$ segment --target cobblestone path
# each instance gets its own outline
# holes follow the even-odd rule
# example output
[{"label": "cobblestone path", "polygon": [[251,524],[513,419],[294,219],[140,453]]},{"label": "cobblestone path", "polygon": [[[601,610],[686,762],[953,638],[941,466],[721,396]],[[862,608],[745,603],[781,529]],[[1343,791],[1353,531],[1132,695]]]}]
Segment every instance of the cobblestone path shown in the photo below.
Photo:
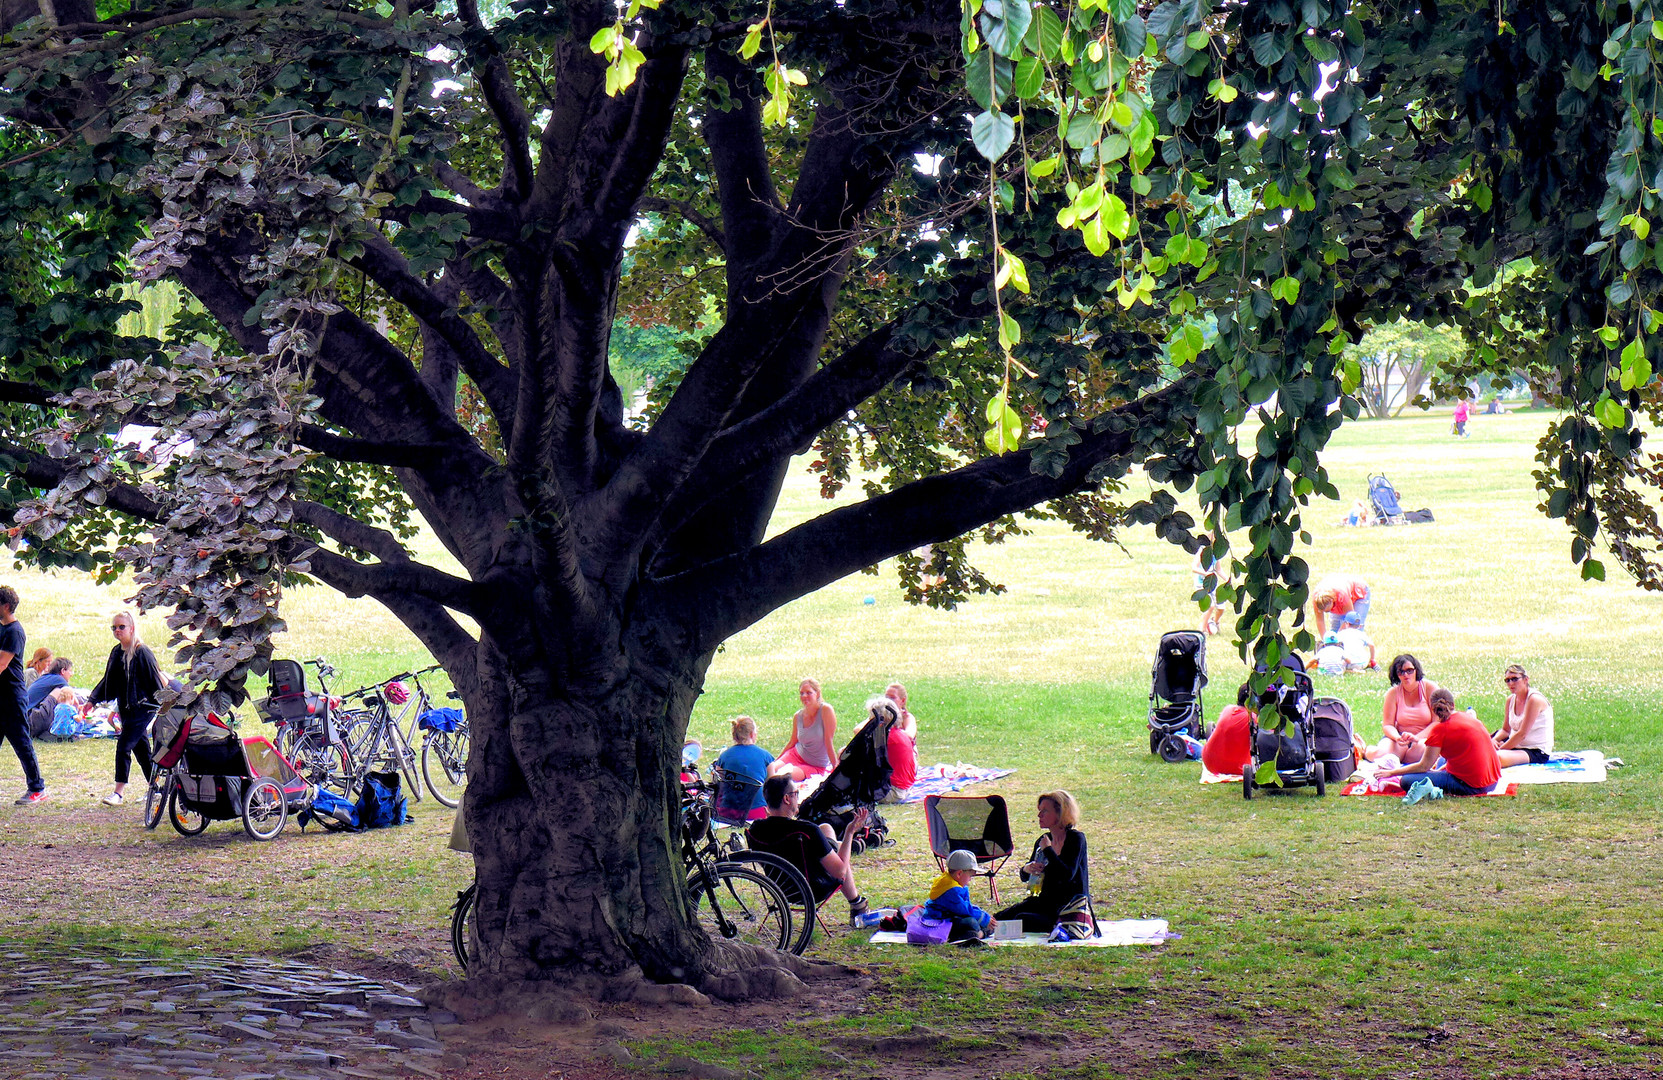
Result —
[{"label": "cobblestone path", "polygon": [[410,994],[414,988],[291,961],[197,957],[164,961],[107,954],[82,946],[54,948],[0,944],[0,1076],[7,1080],[170,1077],[227,1080],[333,1080],[339,1076],[383,1080],[441,1076],[442,1034],[457,1022],[452,1014],[430,1010]]}]

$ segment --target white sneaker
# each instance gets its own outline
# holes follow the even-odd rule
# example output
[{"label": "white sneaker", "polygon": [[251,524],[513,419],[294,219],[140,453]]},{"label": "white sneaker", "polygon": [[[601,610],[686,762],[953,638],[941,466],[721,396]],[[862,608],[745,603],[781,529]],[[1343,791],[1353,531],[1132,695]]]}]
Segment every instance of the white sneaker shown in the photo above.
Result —
[{"label": "white sneaker", "polygon": [[124,798],[122,794],[117,792],[112,792],[102,799],[103,804],[110,806],[119,806],[124,802]]}]

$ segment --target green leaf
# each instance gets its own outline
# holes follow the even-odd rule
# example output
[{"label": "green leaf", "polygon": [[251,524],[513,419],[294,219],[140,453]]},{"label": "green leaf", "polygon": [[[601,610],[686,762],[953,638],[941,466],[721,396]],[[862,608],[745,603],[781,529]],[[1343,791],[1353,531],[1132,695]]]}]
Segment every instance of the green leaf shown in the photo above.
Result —
[{"label": "green leaf", "polygon": [[967,63],[965,69],[965,83],[972,99],[985,110],[993,109],[1004,102],[1012,87],[1013,67],[1010,61],[984,49],[974,54]]},{"label": "green leaf", "polygon": [[748,32],[741,45],[739,52],[742,59],[751,59],[759,52],[760,48],[763,24],[758,23],[750,26]]},{"label": "green leaf", "polygon": [[1108,193],[1100,217],[1104,227],[1118,239],[1125,240],[1131,229],[1131,218],[1125,203],[1116,194]]},{"label": "green leaf", "polygon": [[1012,87],[1017,96],[1025,101],[1038,95],[1043,85],[1044,67],[1038,56],[1030,54],[1024,56],[1016,63]]},{"label": "green leaf", "polygon": [[999,339],[1002,346],[1007,349],[1021,342],[1021,327],[1009,312],[1000,312],[1000,322]]},{"label": "green leaf", "polygon": [[1605,571],[1602,563],[1598,560],[1588,559],[1583,564],[1580,577],[1584,580],[1592,580],[1605,581]]},{"label": "green leaf", "polygon": [[1353,190],[1357,185],[1356,179],[1349,170],[1336,162],[1325,167],[1322,174],[1323,181],[1333,188],[1344,191]]},{"label": "green leaf", "polygon": [[1254,781],[1257,786],[1280,786],[1281,781],[1277,773],[1277,763],[1274,758],[1260,764],[1255,774]]},{"label": "green leaf", "polygon": [[1048,7],[1039,7],[1032,10],[1033,18],[1023,42],[1029,50],[1047,61],[1057,59],[1065,33],[1064,25],[1058,15]]},{"label": "green leaf", "polygon": [[971,135],[973,143],[980,154],[989,161],[996,161],[1004,155],[1014,141],[1015,125],[1013,118],[996,110],[988,110],[977,115],[972,121]]},{"label": "green leaf", "polygon": [[1082,233],[1084,242],[1087,248],[1094,256],[1101,257],[1108,251],[1108,239],[1105,231],[1103,215],[1096,215],[1082,226]]},{"label": "green leaf", "polygon": [[1020,54],[1023,38],[1032,22],[1032,10],[1029,0],[1002,0],[1002,17],[993,18],[991,5],[984,5],[980,22],[983,36],[989,48],[1005,57],[1014,58]]},{"label": "green leaf", "polygon": [[1028,169],[1029,175],[1035,178],[1043,178],[1052,175],[1061,164],[1061,154],[1055,154],[1048,158],[1032,163]]}]

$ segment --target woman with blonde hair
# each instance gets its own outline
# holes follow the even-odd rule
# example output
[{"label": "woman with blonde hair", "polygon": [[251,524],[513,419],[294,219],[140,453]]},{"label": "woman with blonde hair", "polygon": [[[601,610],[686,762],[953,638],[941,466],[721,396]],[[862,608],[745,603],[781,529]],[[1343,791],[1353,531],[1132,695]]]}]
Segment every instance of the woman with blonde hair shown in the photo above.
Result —
[{"label": "woman with blonde hair", "polygon": [[1075,907],[1078,900],[1090,896],[1086,838],[1077,828],[1079,809],[1073,796],[1064,789],[1039,794],[1036,801],[1038,822],[1043,832],[1035,843],[1030,860],[1019,870],[1023,882],[1039,879],[1039,890],[1026,899],[993,914],[994,920],[1021,919],[1025,932],[1052,932],[1063,910]]},{"label": "woman with blonde hair", "polygon": [[769,775],[788,775],[799,783],[811,776],[828,774],[837,762],[837,752],[835,748],[836,714],[832,707],[824,702],[821,695],[821,684],[814,678],[805,678],[800,682],[799,695],[802,707],[794,716],[792,733],[778,758],[769,767]]},{"label": "woman with blonde hair", "polygon": [[1554,746],[1554,719],[1553,706],[1540,691],[1531,688],[1528,675],[1521,665],[1513,664],[1506,669],[1503,679],[1509,693],[1504,700],[1504,724],[1492,737],[1502,767],[1530,763],[1547,763]]},{"label": "woman with blonde hair", "polygon": [[718,780],[718,802],[732,791],[750,789],[751,797],[747,806],[718,807],[731,810],[735,816],[755,820],[766,815],[766,805],[763,799],[762,786],[768,775],[768,768],[775,760],[767,750],[756,745],[757,725],[751,717],[742,715],[731,721],[732,744],[714,761],[714,768],[721,771]]},{"label": "woman with blonde hair", "polygon": [[109,656],[104,676],[89,695],[91,703],[115,701],[121,728],[117,739],[114,790],[102,800],[107,806],[121,805],[130,774],[130,758],[136,756],[147,781],[152,771],[148,737],[148,729],[157,709],[156,694],[166,684],[154,654],[141,640],[134,615],[123,609],[112,616],[111,627],[117,641]]}]

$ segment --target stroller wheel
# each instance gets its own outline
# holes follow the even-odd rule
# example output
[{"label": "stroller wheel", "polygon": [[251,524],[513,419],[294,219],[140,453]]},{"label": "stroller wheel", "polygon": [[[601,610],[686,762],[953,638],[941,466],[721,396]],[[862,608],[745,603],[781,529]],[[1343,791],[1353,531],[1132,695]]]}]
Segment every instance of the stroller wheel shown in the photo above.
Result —
[{"label": "stroller wheel", "polygon": [[1159,744],[1159,754],[1163,761],[1171,764],[1185,760],[1186,754],[1186,747],[1182,740],[1176,735],[1167,735]]},{"label": "stroller wheel", "polygon": [[867,845],[862,839],[857,837],[852,840],[851,845],[851,856],[857,856],[863,853],[866,849]]},{"label": "stroller wheel", "polygon": [[1151,729],[1149,736],[1149,748],[1151,754],[1158,754],[1162,736],[1161,732]]},{"label": "stroller wheel", "polygon": [[1242,779],[1244,800],[1252,800],[1254,796],[1254,779],[1251,769],[1243,773]]},{"label": "stroller wheel", "polygon": [[255,780],[246,787],[242,803],[242,820],[247,836],[258,841],[268,841],[276,838],[287,824],[288,808],[285,794],[280,784],[268,777],[263,777]]},{"label": "stroller wheel", "polygon": [[1314,771],[1314,783],[1318,797],[1324,797],[1326,793],[1326,765],[1320,761],[1316,761]]}]

